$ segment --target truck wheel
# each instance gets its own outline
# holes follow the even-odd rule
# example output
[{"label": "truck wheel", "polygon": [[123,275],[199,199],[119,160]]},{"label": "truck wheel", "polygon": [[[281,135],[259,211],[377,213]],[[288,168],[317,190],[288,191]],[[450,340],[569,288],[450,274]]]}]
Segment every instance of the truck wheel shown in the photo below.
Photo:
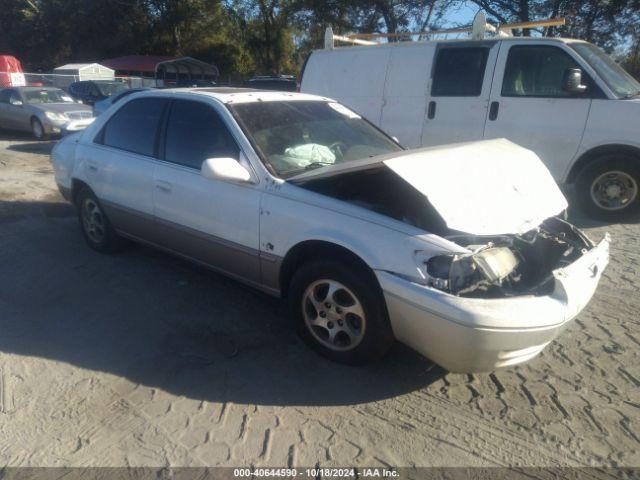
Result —
[{"label": "truck wheel", "polygon": [[35,139],[40,140],[45,140],[47,137],[45,130],[40,120],[34,117],[31,121],[32,133]]},{"label": "truck wheel", "polygon": [[361,365],[380,358],[387,352],[394,340],[383,298],[379,288],[368,280],[369,274],[361,269],[331,261],[313,261],[302,266],[294,275],[291,281],[288,294],[290,313],[297,326],[298,333],[304,341],[320,354],[336,362],[354,365]]},{"label": "truck wheel", "polygon": [[585,213],[594,218],[605,220],[621,220],[629,218],[637,214],[640,209],[640,162],[632,157],[620,154],[602,157],[588,165],[580,174],[576,183],[577,190],[576,192],[579,205]]},{"label": "truck wheel", "polygon": [[84,238],[91,248],[102,253],[113,253],[121,250],[126,246],[127,241],[118,235],[107,217],[104,213],[98,200],[91,190],[85,187],[78,194],[76,198],[76,203],[80,224]]}]

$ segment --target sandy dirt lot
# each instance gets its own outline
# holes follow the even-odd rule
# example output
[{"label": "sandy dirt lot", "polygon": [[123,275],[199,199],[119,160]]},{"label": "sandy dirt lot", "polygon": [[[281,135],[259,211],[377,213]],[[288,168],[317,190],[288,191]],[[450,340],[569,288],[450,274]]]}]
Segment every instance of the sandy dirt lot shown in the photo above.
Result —
[{"label": "sandy dirt lot", "polygon": [[401,345],[396,347],[383,362],[358,369],[331,364],[308,350],[293,334],[279,302],[233,281],[145,247],[134,246],[120,255],[106,256],[94,252],[84,245],[73,210],[57,193],[48,154],[53,142],[37,143],[26,137],[3,134],[0,138],[0,465],[16,466],[199,466],[203,465],[336,466],[640,466],[640,224],[601,225],[573,217],[595,239],[609,231],[613,238],[611,263],[591,304],[543,354],[528,364],[484,375],[449,374]]}]

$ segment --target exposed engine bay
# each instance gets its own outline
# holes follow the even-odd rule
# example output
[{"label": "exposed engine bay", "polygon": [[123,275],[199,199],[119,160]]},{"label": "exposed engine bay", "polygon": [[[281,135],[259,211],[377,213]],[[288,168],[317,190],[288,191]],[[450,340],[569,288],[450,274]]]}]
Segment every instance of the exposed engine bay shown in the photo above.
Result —
[{"label": "exposed engine bay", "polygon": [[554,287],[553,271],[572,263],[593,247],[593,243],[575,227],[560,218],[550,217],[537,227],[522,234],[479,236],[451,230],[438,212],[425,196],[384,165],[364,171],[349,172],[328,178],[320,178],[298,183],[302,187],[371,210],[438,235],[467,249],[470,253],[455,253],[439,255],[423,260],[424,265],[418,266],[427,285],[457,296],[481,298],[501,298],[522,295],[548,295]]},{"label": "exposed engine bay", "polygon": [[442,236],[449,232],[445,222],[422,194],[384,165],[380,165],[376,168],[364,171],[352,172],[329,178],[314,179],[300,184],[303,188],[351,203],[403,222]]},{"label": "exposed engine bay", "polygon": [[432,257],[425,262],[427,283],[431,286],[458,296],[485,298],[497,298],[521,295],[549,295],[554,287],[553,271],[571,264],[593,247],[592,242],[575,227],[563,220],[554,217],[548,219],[537,228],[521,235],[511,235],[484,237],[463,234],[449,235],[447,239],[470,250],[471,253],[442,255]]}]

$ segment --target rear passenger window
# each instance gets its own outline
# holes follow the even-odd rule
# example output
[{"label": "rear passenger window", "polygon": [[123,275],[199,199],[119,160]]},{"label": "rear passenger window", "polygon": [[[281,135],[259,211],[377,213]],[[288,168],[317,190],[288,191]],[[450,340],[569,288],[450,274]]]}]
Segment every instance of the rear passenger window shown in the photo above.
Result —
[{"label": "rear passenger window", "polygon": [[112,147],[147,156],[154,156],[158,128],[167,100],[156,98],[135,99],[124,105],[108,122],[101,133],[99,143]]},{"label": "rear passenger window", "polygon": [[506,64],[502,88],[502,96],[509,97],[517,96],[532,97],[563,97],[574,96],[574,94],[563,89],[563,78],[567,69],[580,68],[577,64],[567,53],[556,47],[550,46],[513,46],[509,51]]},{"label": "rear passenger window", "polygon": [[201,102],[184,100],[175,100],[172,105],[166,131],[165,160],[174,163],[198,169],[207,158],[222,157],[231,157],[239,160],[239,149],[233,138],[216,111],[211,107]]},{"label": "rear passenger window", "polygon": [[485,47],[455,47],[438,49],[431,92],[431,96],[479,96],[481,92],[489,49]]}]

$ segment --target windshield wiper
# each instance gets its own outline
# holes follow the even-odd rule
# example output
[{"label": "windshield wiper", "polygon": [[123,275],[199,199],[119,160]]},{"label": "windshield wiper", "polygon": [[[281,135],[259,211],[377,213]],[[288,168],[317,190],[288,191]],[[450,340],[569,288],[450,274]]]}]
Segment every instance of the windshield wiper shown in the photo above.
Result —
[{"label": "windshield wiper", "polygon": [[623,99],[632,99],[638,97],[640,97],[640,91],[637,91],[637,92],[624,95],[622,98]]},{"label": "windshield wiper", "polygon": [[328,162],[316,161],[309,164],[304,167],[304,170],[309,170],[323,167],[324,166],[331,165],[335,164],[332,162]]},{"label": "windshield wiper", "polygon": [[280,172],[281,175],[291,176],[303,172],[319,168],[330,165],[334,165],[334,163],[328,162],[317,161],[309,164],[303,167],[293,169]]}]

